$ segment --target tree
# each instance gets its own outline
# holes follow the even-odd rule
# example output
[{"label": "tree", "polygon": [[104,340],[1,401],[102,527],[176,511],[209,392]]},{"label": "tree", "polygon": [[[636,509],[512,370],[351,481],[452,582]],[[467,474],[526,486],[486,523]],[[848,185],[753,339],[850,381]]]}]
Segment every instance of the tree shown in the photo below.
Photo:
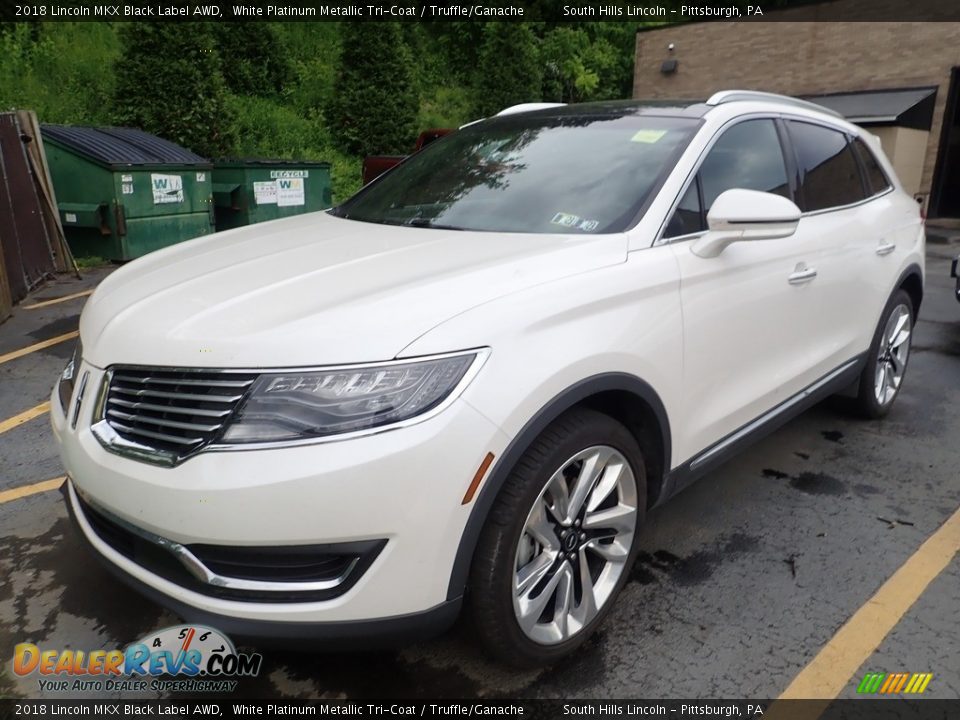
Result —
[{"label": "tree", "polygon": [[342,50],[335,79],[333,98],[325,114],[330,132],[345,151],[361,155],[410,152],[415,136],[415,123],[419,100],[414,90],[411,68],[412,62],[398,26],[394,23],[357,22],[343,25]]},{"label": "tree", "polygon": [[268,97],[276,96],[293,74],[281,45],[276,29],[271,24],[256,22],[226,22],[217,27],[216,38],[220,57],[228,60],[223,63],[222,72],[228,88],[235,94]]},{"label": "tree", "polygon": [[121,54],[115,66],[115,118],[118,123],[137,127],[182,145],[203,156],[214,157],[230,154],[234,146],[233,121],[227,107],[227,92],[213,30],[206,23],[126,23],[121,30]]},{"label": "tree", "polygon": [[475,87],[477,112],[481,117],[494,114],[506,107],[521,103],[538,101],[541,97],[541,75],[537,43],[537,38],[526,23],[502,22],[490,22],[484,27],[482,44],[479,57],[477,82]]},{"label": "tree", "polygon": [[542,56],[544,70],[544,98],[552,101],[579,102],[596,99],[608,99],[623,96],[618,75],[621,53],[605,37],[599,36],[589,28],[578,28],[559,26],[549,31],[543,39]]}]

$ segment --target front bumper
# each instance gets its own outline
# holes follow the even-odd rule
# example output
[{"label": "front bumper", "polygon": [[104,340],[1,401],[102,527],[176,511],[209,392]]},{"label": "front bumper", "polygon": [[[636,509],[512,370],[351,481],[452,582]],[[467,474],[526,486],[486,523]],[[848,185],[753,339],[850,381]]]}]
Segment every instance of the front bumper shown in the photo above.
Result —
[{"label": "front bumper", "polygon": [[[424,423],[351,440],[287,448],[202,453],[173,468],[153,466],[107,452],[89,430],[94,393],[87,393],[76,429],[70,427],[54,393],[51,417],[65,466],[76,491],[67,503],[85,540],[115,572],[149,596],[190,620],[206,620],[223,630],[254,637],[304,637],[303,626],[311,626],[310,636],[333,639],[368,634],[389,636],[429,630],[454,617],[460,600],[446,595],[458,544],[472,506],[461,504],[464,493],[487,451],[499,455],[508,440],[493,424],[461,399]],[[239,600],[175,579],[121,553],[98,534],[83,509],[83,501],[130,527],[180,546],[246,548],[329,545],[344,546],[382,543],[375,556],[344,592],[328,599],[273,601],[270,595]],[[84,363],[79,372],[90,372],[89,387],[97,387],[103,372]]]},{"label": "front bumper", "polygon": [[442,633],[456,622],[462,603],[462,597],[443,602],[427,611],[365,621],[313,622],[283,622],[236,617],[201,610],[173,596],[165,594],[126,571],[109,559],[100,546],[93,540],[96,536],[75,501],[75,495],[68,479],[62,489],[71,519],[79,535],[108,571],[118,579],[157,604],[166,607],[186,621],[214,627],[240,641],[246,640],[289,647],[305,643],[320,642],[330,648],[342,647],[352,649],[387,647],[408,641],[426,639]]}]

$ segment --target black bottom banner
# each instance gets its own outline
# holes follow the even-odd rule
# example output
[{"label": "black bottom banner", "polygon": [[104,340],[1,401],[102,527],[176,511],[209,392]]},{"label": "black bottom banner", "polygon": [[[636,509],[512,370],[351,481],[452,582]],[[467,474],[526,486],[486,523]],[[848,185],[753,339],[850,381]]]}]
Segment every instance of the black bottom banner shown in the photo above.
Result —
[{"label": "black bottom banner", "polygon": [[97,717],[202,717],[225,718],[260,717],[341,717],[364,718],[420,717],[437,718],[460,717],[497,717],[546,719],[591,717],[615,719],[668,718],[679,720],[711,718],[764,718],[778,720],[950,720],[960,717],[960,700],[891,699],[811,700],[528,700],[438,700],[430,702],[402,700],[324,701],[209,700],[199,699],[106,701],[82,700],[0,700],[0,718],[49,717],[70,718]]}]

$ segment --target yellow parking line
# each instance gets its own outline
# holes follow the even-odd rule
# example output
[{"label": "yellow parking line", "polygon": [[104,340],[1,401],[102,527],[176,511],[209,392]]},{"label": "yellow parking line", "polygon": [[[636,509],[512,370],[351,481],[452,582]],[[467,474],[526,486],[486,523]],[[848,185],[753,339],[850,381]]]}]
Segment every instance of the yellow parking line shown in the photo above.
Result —
[{"label": "yellow parking line", "polygon": [[[778,699],[797,699],[804,698],[826,700],[833,699],[848,685],[857,669],[872,656],[880,644],[936,577],[945,569],[960,550],[960,508],[946,522],[923,543],[918,549],[839,630],[804,669],[798,674]],[[804,715],[810,720],[820,716],[816,715]]]},{"label": "yellow parking line", "polygon": [[37,309],[64,302],[89,295],[93,293],[93,289],[87,290],[52,299],[39,302],[28,305],[21,306],[21,309],[28,310]]},{"label": "yellow parking line", "polygon": [[25,411],[6,420],[0,421],[0,435],[50,411],[50,402],[47,401],[37,406]]},{"label": "yellow parking line", "polygon": [[19,487],[8,490],[0,491],[0,504],[4,504],[8,502],[59,488],[65,480],[66,476],[59,477],[29,485]]},{"label": "yellow parking line", "polygon": [[0,356],[0,364],[22,357],[29,354],[77,337],[79,331],[73,331],[56,337],[1,355]]}]

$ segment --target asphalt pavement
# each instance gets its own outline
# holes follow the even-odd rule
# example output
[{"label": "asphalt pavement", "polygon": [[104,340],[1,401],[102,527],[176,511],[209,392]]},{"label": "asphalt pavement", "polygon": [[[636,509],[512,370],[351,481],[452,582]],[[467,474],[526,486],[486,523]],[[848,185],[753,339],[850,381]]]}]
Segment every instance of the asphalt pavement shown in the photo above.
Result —
[{"label": "asphalt pavement", "polygon": [[[925,697],[960,699],[960,560],[951,554],[929,584],[915,579],[942,544],[925,543],[960,506],[960,305],[953,298],[948,259],[960,251],[959,245],[929,245],[926,294],[903,392],[888,418],[873,423],[852,418],[837,401],[816,406],[652,513],[641,537],[641,555],[614,611],[598,634],[577,655],[546,671],[517,672],[494,665],[479,652],[466,621],[441,638],[393,651],[354,653],[296,652],[264,648],[265,667],[258,678],[242,681],[236,696],[308,698],[424,697],[625,698],[776,698],[792,687],[816,693],[818,672],[839,674],[834,694],[851,698],[866,672],[932,672]],[[60,493],[35,484],[63,476],[43,403],[73,347],[68,339],[4,362],[9,353],[75,331],[84,296],[31,309],[30,305],[81,292],[95,285],[110,269],[85,272],[84,280],[64,279],[33,293],[0,328],[0,696],[57,697],[39,692],[36,676],[17,678],[10,664],[15,643],[32,642],[49,649],[120,649],[150,631],[179,623],[178,619],[111,578],[80,543],[68,521]],[[892,620],[888,633],[873,619],[878,607]]]}]

